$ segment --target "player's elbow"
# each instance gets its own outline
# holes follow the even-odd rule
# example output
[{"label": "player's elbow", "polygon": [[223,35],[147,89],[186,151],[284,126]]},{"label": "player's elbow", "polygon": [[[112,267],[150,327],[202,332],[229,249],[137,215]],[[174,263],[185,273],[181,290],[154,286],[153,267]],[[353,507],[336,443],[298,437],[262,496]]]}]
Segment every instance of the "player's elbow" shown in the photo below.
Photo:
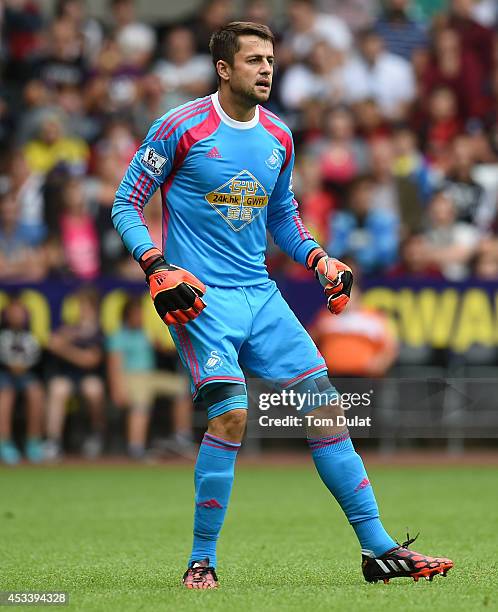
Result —
[{"label": "player's elbow", "polygon": [[110,212],[111,220],[116,230],[121,233],[120,229],[124,221],[126,214],[125,207],[125,203],[123,200],[121,195],[117,192]]}]

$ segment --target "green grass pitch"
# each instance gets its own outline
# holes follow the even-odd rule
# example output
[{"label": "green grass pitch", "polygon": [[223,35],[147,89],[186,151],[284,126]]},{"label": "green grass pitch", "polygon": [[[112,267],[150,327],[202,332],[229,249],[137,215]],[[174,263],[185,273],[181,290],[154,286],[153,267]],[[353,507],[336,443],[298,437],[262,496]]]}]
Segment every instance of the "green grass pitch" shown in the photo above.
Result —
[{"label": "green grass pitch", "polygon": [[357,541],[336,504],[324,488],[310,463],[309,467],[239,467],[219,550],[219,576],[222,587],[216,591],[186,591],[179,586],[191,542],[193,480],[191,467],[76,467],[0,469],[0,590],[63,590],[69,592],[71,609],[86,611],[170,610],[181,611],[293,611],[350,610],[359,611],[496,610],[498,585],[496,511],[497,469],[489,467],[449,468],[377,468],[369,470],[386,526],[397,539],[404,538],[406,526],[422,533],[413,548],[429,554],[444,554],[456,561],[447,578],[437,577],[432,582],[397,579],[388,584],[366,584],[361,576]]}]

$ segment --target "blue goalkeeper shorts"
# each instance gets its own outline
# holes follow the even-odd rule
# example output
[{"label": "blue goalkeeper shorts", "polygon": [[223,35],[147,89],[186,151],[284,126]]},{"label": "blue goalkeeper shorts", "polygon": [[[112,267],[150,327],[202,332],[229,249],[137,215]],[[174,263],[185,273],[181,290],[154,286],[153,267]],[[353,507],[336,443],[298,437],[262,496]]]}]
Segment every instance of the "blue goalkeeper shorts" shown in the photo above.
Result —
[{"label": "blue goalkeeper shorts", "polygon": [[190,374],[191,388],[194,400],[203,387],[214,382],[246,383],[243,369],[256,377],[276,383],[283,388],[292,386],[304,379],[323,375],[327,369],[325,362],[313,341],[283,298],[274,281],[270,280],[262,284],[246,287],[208,287],[204,299],[207,306],[196,319],[184,325],[169,326],[171,334],[183,363]]}]

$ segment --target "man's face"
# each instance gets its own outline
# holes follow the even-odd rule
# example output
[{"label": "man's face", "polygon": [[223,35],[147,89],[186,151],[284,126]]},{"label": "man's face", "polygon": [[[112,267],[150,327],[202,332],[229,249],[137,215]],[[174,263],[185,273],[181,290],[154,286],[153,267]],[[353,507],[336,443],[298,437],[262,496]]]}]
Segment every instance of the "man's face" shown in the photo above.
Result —
[{"label": "man's face", "polygon": [[192,32],[186,28],[178,28],[171,31],[167,38],[165,47],[167,55],[172,62],[179,64],[185,63],[195,55],[194,38]]},{"label": "man's face", "polygon": [[272,42],[255,36],[249,35],[239,37],[240,50],[234,55],[233,66],[226,64],[226,68],[229,76],[228,84],[233,93],[253,104],[263,103],[267,101],[270,95],[272,80],[274,59]]},{"label": "man's face", "polygon": [[383,44],[382,40],[378,35],[374,33],[369,33],[361,42],[361,50],[367,62],[374,63],[377,59],[381,53],[383,49]]}]

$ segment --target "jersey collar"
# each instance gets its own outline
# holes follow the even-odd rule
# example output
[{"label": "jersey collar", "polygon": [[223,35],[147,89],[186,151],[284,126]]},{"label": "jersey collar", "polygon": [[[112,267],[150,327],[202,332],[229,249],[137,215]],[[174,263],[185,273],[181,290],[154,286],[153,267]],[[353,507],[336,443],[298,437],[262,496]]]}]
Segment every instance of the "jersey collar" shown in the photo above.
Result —
[{"label": "jersey collar", "polygon": [[237,129],[242,130],[250,129],[256,126],[259,122],[259,105],[256,105],[254,117],[249,121],[241,122],[243,121],[238,121],[230,117],[222,108],[218,98],[218,92],[216,92],[211,96],[214,107],[222,122],[233,128]]}]

